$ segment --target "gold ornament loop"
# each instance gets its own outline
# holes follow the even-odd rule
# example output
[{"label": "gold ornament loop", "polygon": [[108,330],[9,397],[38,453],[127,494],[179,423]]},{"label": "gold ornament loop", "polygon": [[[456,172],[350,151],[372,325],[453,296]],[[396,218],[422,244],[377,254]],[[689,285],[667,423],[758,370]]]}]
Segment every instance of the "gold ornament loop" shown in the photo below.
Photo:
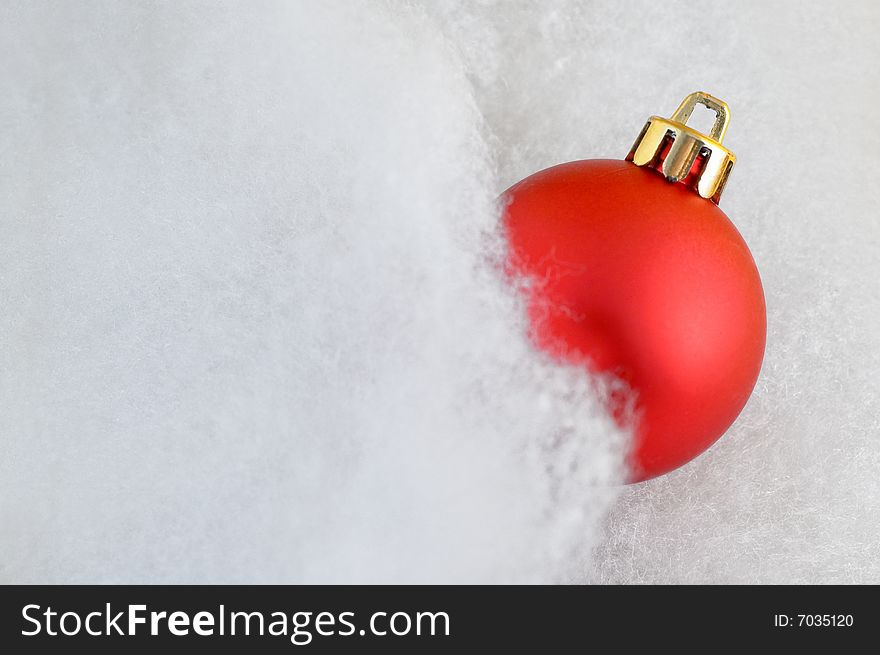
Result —
[{"label": "gold ornament loop", "polygon": [[720,144],[722,142],[728,128],[730,120],[730,110],[727,103],[704,92],[695,92],[690,94],[685,98],[671,117],[671,120],[686,125],[697,104],[701,104],[710,110],[716,112],[716,119],[709,136]]}]

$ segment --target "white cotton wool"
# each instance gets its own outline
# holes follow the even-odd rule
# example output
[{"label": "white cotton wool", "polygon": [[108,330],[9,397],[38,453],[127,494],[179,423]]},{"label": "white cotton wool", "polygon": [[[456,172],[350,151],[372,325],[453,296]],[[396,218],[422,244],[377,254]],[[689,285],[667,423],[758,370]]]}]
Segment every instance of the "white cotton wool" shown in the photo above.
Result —
[{"label": "white cotton wool", "polygon": [[583,373],[549,364],[527,344],[523,312],[498,268],[503,254],[495,198],[500,189],[484,122],[459,52],[426,12],[402,4],[304,3],[93,3],[86,6],[38,2],[0,8],[0,285],[0,583],[137,582],[542,582],[580,578],[615,494],[625,437],[602,413],[596,389]]},{"label": "white cotton wool", "polygon": [[[879,9],[872,3],[586,1],[313,3],[268,1],[253,3],[5,3],[0,11],[0,582],[880,582],[880,286],[880,232],[872,181],[878,177],[877,84]],[[734,426],[710,451],[676,473],[633,487],[617,487],[625,438],[600,411],[600,393],[583,373],[550,364],[528,345],[523,311],[497,269],[504,250],[494,199],[507,186],[540,168],[575,158],[623,157],[649,114],[671,112],[687,92],[709,91],[732,105],[728,144],[739,159],[721,204],[752,248],[765,285],[769,322],[766,361],[752,400]]]}]

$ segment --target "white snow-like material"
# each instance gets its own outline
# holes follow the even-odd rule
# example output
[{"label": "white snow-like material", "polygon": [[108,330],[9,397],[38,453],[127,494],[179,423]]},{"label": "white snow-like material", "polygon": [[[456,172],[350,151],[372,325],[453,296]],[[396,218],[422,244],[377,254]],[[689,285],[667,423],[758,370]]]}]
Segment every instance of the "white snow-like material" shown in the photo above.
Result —
[{"label": "white snow-like material", "polygon": [[[880,582],[880,230],[872,181],[878,177],[875,63],[880,14],[873,4],[584,2],[289,3],[6,3],[0,6],[0,573],[1,582]],[[752,248],[766,287],[769,328],[766,362],[754,396],[733,429],[704,456],[672,475],[625,489],[618,486],[626,437],[600,410],[601,383],[547,361],[528,344],[522,307],[498,268],[504,251],[494,199],[505,187],[535,170],[574,158],[623,157],[649,113],[668,113],[694,89],[728,100],[733,118],[726,142],[739,158],[722,204]]]}]

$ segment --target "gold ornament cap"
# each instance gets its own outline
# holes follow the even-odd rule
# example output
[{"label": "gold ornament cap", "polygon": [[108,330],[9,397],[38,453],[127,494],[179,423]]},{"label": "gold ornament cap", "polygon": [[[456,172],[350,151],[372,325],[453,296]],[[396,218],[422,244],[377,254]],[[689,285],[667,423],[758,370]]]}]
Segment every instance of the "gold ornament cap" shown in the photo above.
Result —
[{"label": "gold ornament cap", "polygon": [[[695,92],[687,96],[669,119],[656,116],[650,117],[632,147],[626,159],[641,167],[649,167],[661,172],[669,182],[681,182],[692,188],[701,196],[717,204],[736,160],[735,155],[722,145],[730,120],[730,110],[725,102],[703,92]],[[697,104],[702,104],[717,115],[709,136],[686,125]]]}]

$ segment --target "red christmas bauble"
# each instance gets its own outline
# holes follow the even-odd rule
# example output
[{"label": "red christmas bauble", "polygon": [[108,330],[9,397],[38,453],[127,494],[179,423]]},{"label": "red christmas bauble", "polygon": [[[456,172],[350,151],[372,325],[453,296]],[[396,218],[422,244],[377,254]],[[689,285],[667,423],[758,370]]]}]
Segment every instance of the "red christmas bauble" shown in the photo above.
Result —
[{"label": "red christmas bauble", "polygon": [[[670,155],[667,141],[651,165],[639,166],[630,161],[592,160],[567,163],[535,173],[504,192],[504,222],[509,239],[511,270],[527,278],[528,307],[533,339],[540,348],[560,360],[585,366],[595,373],[609,373],[629,383],[634,399],[635,440],[629,459],[630,481],[641,481],[667,472],[691,460],[715,442],[739,415],[755,385],[763,357],[766,329],[765,304],[760,278],[749,249],[733,224],[715,203],[694,192],[691,184],[671,183],[654,169],[662,170],[663,150]],[[686,170],[695,185],[700,177],[695,167],[709,165],[696,159]],[[619,422],[628,421],[622,403],[610,408]]]}]

